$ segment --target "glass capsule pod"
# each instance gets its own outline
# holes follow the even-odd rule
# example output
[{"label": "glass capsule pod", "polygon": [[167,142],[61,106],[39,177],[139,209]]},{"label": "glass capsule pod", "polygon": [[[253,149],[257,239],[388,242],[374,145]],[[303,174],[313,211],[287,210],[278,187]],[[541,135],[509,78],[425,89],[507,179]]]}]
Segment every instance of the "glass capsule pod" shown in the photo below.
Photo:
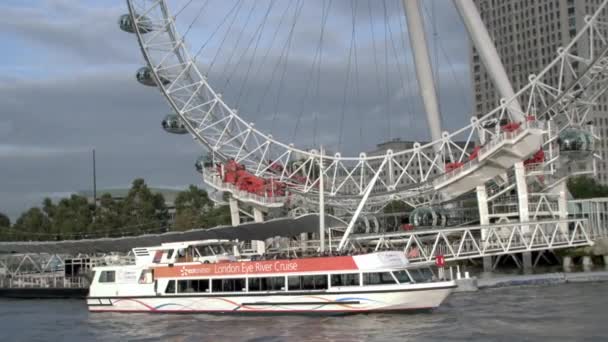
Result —
[{"label": "glass capsule pod", "polygon": [[[157,85],[154,79],[152,71],[149,67],[145,66],[138,69],[136,73],[136,78],[139,83],[143,85],[150,86],[157,86]],[[168,79],[162,76],[159,76],[162,84],[165,85],[169,84],[170,82]]]},{"label": "glass capsule pod", "polygon": [[595,149],[595,145],[594,138],[590,132],[581,128],[572,127],[563,130],[558,137],[558,143],[561,155],[565,156],[570,159],[581,160],[590,157],[593,153]]},{"label": "glass capsule pod", "polygon": [[196,171],[202,174],[205,168],[210,168],[214,165],[212,156],[210,155],[202,155],[197,158],[195,165]]},{"label": "glass capsule pod", "polygon": [[[121,30],[125,32],[131,33],[135,33],[135,26],[129,14],[124,14],[119,17],[118,23]],[[153,31],[150,19],[145,16],[139,16],[135,15],[138,17],[138,24],[137,26],[139,33],[144,34]]]},{"label": "glass capsule pod", "polygon": [[162,127],[166,132],[176,134],[185,134],[189,132],[179,116],[175,114],[168,114],[162,121]]},{"label": "glass capsule pod", "polygon": [[447,214],[438,208],[428,207],[418,207],[413,210],[410,214],[409,219],[409,223],[416,227],[446,226],[448,222]]}]

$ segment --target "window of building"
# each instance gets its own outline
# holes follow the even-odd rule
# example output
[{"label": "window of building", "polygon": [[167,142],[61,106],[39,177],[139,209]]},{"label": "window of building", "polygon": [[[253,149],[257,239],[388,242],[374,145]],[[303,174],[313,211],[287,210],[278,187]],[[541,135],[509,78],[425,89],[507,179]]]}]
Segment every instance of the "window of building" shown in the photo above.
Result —
[{"label": "window of building", "polygon": [[327,279],[327,275],[308,275],[304,276],[288,276],[288,288],[290,291],[299,290],[323,290],[328,288]]},{"label": "window of building", "polygon": [[167,284],[165,291],[165,293],[175,293],[175,280],[170,280]]},{"label": "window of building", "polygon": [[329,277],[331,277],[331,286],[333,287],[346,286],[359,286],[360,284],[359,277],[359,273],[353,273],[351,274],[333,274]]},{"label": "window of building", "polygon": [[390,272],[373,272],[371,273],[363,273],[363,285],[376,285],[397,284]]},{"label": "window of building", "polygon": [[262,277],[258,278],[248,278],[248,291],[281,291],[285,289],[285,277]]},{"label": "window of building", "polygon": [[192,280],[178,280],[178,293],[188,293],[205,292],[209,292],[209,279],[196,279]]},{"label": "window of building", "polygon": [[212,279],[212,292],[240,292],[246,289],[246,278],[235,278],[233,279]]},{"label": "window of building", "polygon": [[102,283],[114,283],[115,281],[115,271],[111,270],[113,271],[102,271],[99,277],[99,282]]}]

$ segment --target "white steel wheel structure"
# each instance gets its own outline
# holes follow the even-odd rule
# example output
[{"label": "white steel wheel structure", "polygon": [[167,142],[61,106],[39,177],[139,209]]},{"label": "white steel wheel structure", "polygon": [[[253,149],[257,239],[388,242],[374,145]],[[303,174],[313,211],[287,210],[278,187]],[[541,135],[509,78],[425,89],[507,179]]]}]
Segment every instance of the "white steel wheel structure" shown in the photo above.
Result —
[{"label": "white steel wheel structure", "polygon": [[[286,205],[289,194],[312,207],[316,206],[321,188],[326,205],[341,208],[350,213],[377,212],[392,200],[401,200],[414,207],[450,201],[504,174],[517,163],[528,159],[542,149],[548,156],[540,167],[546,174],[556,174],[560,166],[557,140],[560,132],[575,127],[598,139],[587,122],[589,113],[608,87],[608,1],[604,1],[596,12],[586,17],[584,25],[568,45],[555,50],[555,59],[535,75],[530,75],[528,84],[508,98],[502,99],[495,109],[480,117],[473,117],[468,124],[451,132],[443,132],[431,142],[413,145],[411,149],[395,151],[387,150],[385,154],[370,156],[364,153],[344,157],[340,152],[325,156],[319,149],[307,150],[284,141],[279,141],[244,119],[213,87],[188,47],[189,33],[178,32],[176,24],[185,13],[194,11],[192,1],[173,6],[170,0],[127,0],[130,18],[121,17],[121,28],[136,35],[153,81],[180,120],[180,124],[212,155],[215,164],[203,169],[203,181],[217,189],[231,192],[236,199],[269,207]],[[284,194],[273,196],[247,193],[226,182],[222,175],[225,165],[233,161],[256,177],[285,185],[287,190]],[[471,34],[476,34],[475,20],[466,20],[472,2],[468,0],[455,0]],[[183,23],[189,29],[193,23]]]}]

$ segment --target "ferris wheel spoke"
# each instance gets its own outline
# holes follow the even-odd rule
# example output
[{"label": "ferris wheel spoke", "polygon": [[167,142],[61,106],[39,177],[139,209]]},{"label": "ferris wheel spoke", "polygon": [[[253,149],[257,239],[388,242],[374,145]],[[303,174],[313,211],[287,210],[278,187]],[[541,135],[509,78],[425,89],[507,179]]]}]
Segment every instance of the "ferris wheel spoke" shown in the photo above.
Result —
[{"label": "ferris wheel spoke", "polygon": [[[445,135],[440,139],[402,151],[391,151],[384,167],[378,167],[378,157],[372,156],[344,157],[339,154],[322,157],[329,163],[323,174],[329,182],[326,191],[336,197],[362,194],[372,176],[380,172],[390,174],[385,178],[381,176],[375,186],[379,189],[370,196],[380,198],[389,192],[401,199],[414,198],[413,202],[437,199],[437,193],[430,190],[433,179],[447,172],[445,162],[466,163],[472,157],[470,148],[479,144],[491,144],[502,138],[501,123],[511,121],[510,104],[516,101],[528,104],[517,113],[539,119],[565,118],[556,129],[561,132],[567,125],[584,124],[593,105],[603,92],[597,85],[606,85],[608,67],[605,13],[606,1],[597,12],[591,17],[585,19],[585,25],[567,46],[558,51],[558,56],[534,77],[513,98],[504,100],[496,108],[479,118],[472,119],[469,125]],[[157,85],[190,132],[223,160],[234,159],[252,166],[255,174],[276,177],[292,184],[304,194],[318,191],[319,176],[315,166],[319,158],[318,152],[308,151],[276,140],[248,123],[213,90],[204,75],[209,73],[226,48],[226,36],[216,38],[224,28],[231,27],[243,4],[241,0],[230,3],[227,15],[217,17],[221,25],[209,24],[211,38],[215,37],[220,47],[204,74],[196,61],[209,44],[209,39],[191,56],[184,42],[195,36],[191,30],[200,19],[208,2],[193,10],[195,2],[189,1],[178,9],[172,18],[165,1],[128,0],[133,28]],[[233,52],[222,67],[226,88],[253,45],[253,52],[238,93],[239,104],[252,68],[257,75],[262,69],[253,67],[266,18],[253,27],[254,36],[244,37],[240,34],[232,48]],[[385,60],[388,56],[389,43],[396,60],[397,52],[390,24],[385,23],[385,39]],[[186,29],[182,37],[177,33],[176,20],[198,12],[193,20],[186,22]],[[351,42],[352,59],[348,59],[348,74],[352,64],[358,70],[357,42]],[[582,55],[582,50],[577,48],[580,42],[591,46],[589,54]],[[284,70],[287,63],[288,50],[277,63]],[[255,5],[251,5],[245,21],[250,24]],[[288,165],[297,158],[304,161],[289,170]],[[301,1],[296,7],[294,22],[303,5]],[[237,54],[237,47],[246,39],[245,47]],[[313,64],[316,83],[320,71]],[[406,83],[400,69],[398,73],[402,83]],[[352,38],[356,36],[354,26],[354,14]],[[376,51],[372,52],[378,66]],[[330,11],[323,5],[324,14]],[[378,91],[389,89],[377,86]],[[287,15],[288,5],[281,19]],[[262,58],[262,63],[266,63],[269,58]],[[371,35],[377,34],[371,26]],[[243,25],[241,33],[249,26]],[[236,64],[231,70],[230,64]]]}]

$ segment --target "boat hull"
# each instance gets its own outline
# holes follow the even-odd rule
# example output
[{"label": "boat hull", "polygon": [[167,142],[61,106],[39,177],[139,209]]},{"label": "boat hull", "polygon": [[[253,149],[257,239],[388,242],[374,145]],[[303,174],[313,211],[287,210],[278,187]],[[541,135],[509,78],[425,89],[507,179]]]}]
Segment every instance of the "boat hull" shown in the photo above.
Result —
[{"label": "boat hull", "polygon": [[256,294],[251,293],[218,295],[207,294],[164,296],[120,297],[90,297],[86,299],[90,312],[137,312],[160,313],[204,313],[237,314],[247,313],[254,314],[281,314],[285,313],[302,314],[315,313],[324,314],[342,314],[387,311],[405,311],[430,310],[439,306],[451,292],[455,286],[453,282],[434,283],[432,287],[420,288],[355,291],[292,293],[288,292],[268,294],[264,293]]}]

